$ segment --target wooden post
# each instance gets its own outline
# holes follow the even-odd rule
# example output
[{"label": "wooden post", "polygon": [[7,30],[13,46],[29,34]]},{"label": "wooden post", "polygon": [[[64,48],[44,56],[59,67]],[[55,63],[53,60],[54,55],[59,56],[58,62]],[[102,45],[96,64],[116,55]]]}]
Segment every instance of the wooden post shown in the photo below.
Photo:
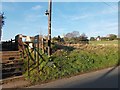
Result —
[{"label": "wooden post", "polygon": [[44,51],[44,38],[42,38],[42,54],[46,53]]},{"label": "wooden post", "polygon": [[48,13],[48,56],[51,56],[51,15],[52,9],[51,11],[52,7],[52,0],[49,0]]},{"label": "wooden post", "polygon": [[37,54],[36,50],[37,46],[37,36],[35,36],[34,39],[34,49],[35,47],[34,52],[34,57],[36,63],[37,61]]},{"label": "wooden post", "polygon": [[[34,59],[35,59],[35,63],[36,63],[36,51],[35,50],[36,47],[35,47],[35,42],[34,42],[34,44],[33,44],[33,49],[34,49]],[[35,38],[34,38],[35,39]],[[34,41],[35,41],[35,40]]]},{"label": "wooden post", "polygon": [[19,50],[23,50],[24,48],[24,46],[22,40],[22,35],[20,34],[16,36],[15,37],[15,41],[17,48],[15,49]]},{"label": "wooden post", "polygon": [[29,52],[29,48],[27,46],[26,50],[27,54],[27,62],[28,60],[27,67],[28,77],[30,77],[30,61]]},{"label": "wooden post", "polygon": [[28,76],[30,76],[30,71],[29,70],[30,66],[29,68],[30,64],[29,66],[30,60],[28,55],[27,59],[28,57],[28,65],[27,70],[28,68],[27,72],[28,70]]},{"label": "wooden post", "polygon": [[38,34],[37,39],[37,51],[38,49],[37,56],[37,61],[38,71],[39,73],[39,54],[38,56],[39,49],[39,45],[40,41],[39,40],[40,36]]},{"label": "wooden post", "polygon": [[1,42],[2,30],[2,26],[4,25],[4,21],[5,17],[4,18],[4,13],[1,14],[0,12],[0,40]]},{"label": "wooden post", "polygon": [[15,36],[15,44],[16,50],[19,50],[18,39],[19,41],[19,35]]}]

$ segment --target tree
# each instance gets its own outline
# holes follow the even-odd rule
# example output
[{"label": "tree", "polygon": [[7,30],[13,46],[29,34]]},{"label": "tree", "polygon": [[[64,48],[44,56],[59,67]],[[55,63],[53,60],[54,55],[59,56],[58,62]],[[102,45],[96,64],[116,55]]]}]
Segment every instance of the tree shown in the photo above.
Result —
[{"label": "tree", "polygon": [[108,41],[110,39],[107,37],[101,37],[101,41]]},{"label": "tree", "polygon": [[53,37],[52,41],[53,39],[53,42],[58,42],[60,40],[56,37]]},{"label": "tree", "polygon": [[80,36],[79,31],[74,31],[70,33],[67,33],[64,37],[65,42],[68,43],[78,43],[76,42],[78,37]]},{"label": "tree", "polygon": [[80,35],[79,39],[81,42],[82,43],[89,43],[88,37],[87,37],[85,33],[84,33]]},{"label": "tree", "polygon": [[88,37],[87,37],[85,33],[82,33],[79,38],[81,39],[81,41],[87,40]]},{"label": "tree", "polygon": [[64,36],[68,38],[79,37],[79,31],[74,31],[70,33],[68,33]]},{"label": "tree", "polygon": [[97,38],[102,38],[99,36],[97,36]]},{"label": "tree", "polygon": [[79,37],[80,36],[79,31],[73,31],[72,33],[73,37]]},{"label": "tree", "polygon": [[53,37],[52,41],[53,39],[53,42],[59,42],[57,43],[61,42],[65,42],[63,41],[65,40],[58,35],[58,37]]},{"label": "tree", "polygon": [[84,33],[80,35],[78,31],[74,31],[71,33],[67,33],[64,38],[65,42],[70,43],[76,44],[77,43],[88,43],[89,40],[86,38],[88,38],[85,33]]},{"label": "tree", "polygon": [[90,41],[95,41],[96,39],[94,37],[90,37]]},{"label": "tree", "polygon": [[108,37],[109,40],[113,40],[117,39],[117,35],[113,34],[109,34]]},{"label": "tree", "polygon": [[72,33],[68,33],[64,36],[67,38],[72,38],[73,37]]}]

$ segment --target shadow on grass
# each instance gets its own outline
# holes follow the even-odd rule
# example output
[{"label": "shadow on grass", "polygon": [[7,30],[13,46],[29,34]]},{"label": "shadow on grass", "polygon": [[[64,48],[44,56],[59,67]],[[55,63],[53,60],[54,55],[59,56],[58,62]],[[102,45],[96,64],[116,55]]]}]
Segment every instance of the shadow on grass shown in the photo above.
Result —
[{"label": "shadow on grass", "polygon": [[65,46],[61,44],[54,44],[52,52],[53,51],[54,52],[58,50],[71,51],[73,51],[75,48],[71,46]]}]

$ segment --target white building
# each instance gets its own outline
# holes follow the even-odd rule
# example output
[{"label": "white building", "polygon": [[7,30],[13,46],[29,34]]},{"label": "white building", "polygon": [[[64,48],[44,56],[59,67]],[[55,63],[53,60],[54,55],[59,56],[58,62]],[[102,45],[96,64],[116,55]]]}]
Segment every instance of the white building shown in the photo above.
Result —
[{"label": "white building", "polygon": [[96,38],[97,41],[101,41],[101,38],[99,37]]}]

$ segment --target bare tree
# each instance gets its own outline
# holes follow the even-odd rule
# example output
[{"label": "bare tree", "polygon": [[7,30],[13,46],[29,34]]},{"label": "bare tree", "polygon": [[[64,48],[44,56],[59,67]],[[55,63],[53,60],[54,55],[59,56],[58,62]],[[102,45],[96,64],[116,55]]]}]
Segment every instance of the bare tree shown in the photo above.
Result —
[{"label": "bare tree", "polygon": [[73,36],[74,37],[79,37],[80,36],[79,31],[74,31],[72,32]]},{"label": "bare tree", "polygon": [[79,31],[74,31],[70,33],[68,33],[64,36],[68,38],[79,37]]}]

